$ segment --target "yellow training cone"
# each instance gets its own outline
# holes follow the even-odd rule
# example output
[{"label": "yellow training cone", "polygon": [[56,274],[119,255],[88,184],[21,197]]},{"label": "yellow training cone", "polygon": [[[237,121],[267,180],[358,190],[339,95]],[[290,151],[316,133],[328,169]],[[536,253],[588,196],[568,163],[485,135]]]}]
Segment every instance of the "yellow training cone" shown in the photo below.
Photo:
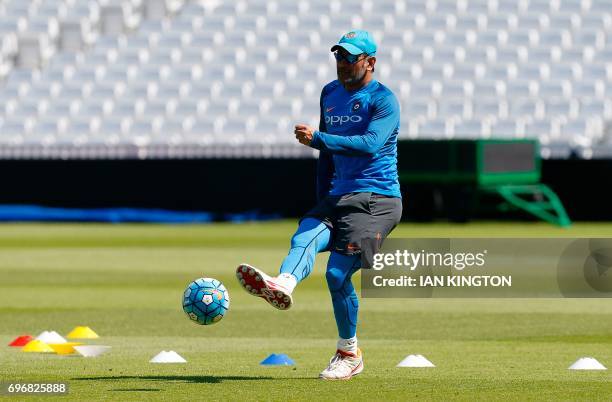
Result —
[{"label": "yellow training cone", "polygon": [[67,336],[67,338],[74,339],[90,339],[99,338],[99,336],[90,328],[86,326],[76,326]]},{"label": "yellow training cone", "polygon": [[51,353],[55,352],[54,351],[49,345],[39,340],[33,340],[29,342],[22,348],[22,351],[27,352]]},{"label": "yellow training cone", "polygon": [[82,345],[82,343],[76,342],[66,342],[68,343],[54,344],[49,344],[50,347],[59,355],[63,355],[72,354],[76,352],[74,348],[74,346]]}]

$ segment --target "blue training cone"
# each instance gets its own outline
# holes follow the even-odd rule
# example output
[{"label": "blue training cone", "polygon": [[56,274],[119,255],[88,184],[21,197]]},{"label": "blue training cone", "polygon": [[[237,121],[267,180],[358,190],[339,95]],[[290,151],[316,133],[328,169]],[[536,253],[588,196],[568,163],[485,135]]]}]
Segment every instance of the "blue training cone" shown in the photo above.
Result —
[{"label": "blue training cone", "polygon": [[294,361],[285,354],[271,354],[266,358],[262,361],[259,363],[262,365],[283,365],[287,366],[291,365],[295,365]]}]

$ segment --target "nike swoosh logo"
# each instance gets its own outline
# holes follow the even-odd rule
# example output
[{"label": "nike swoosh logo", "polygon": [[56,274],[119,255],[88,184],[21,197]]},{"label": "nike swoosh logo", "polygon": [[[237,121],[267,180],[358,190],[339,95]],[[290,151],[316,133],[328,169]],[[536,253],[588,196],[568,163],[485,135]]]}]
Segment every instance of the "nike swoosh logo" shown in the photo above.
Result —
[{"label": "nike swoosh logo", "polygon": [[331,111],[336,107],[334,106],[335,107],[330,107],[326,109],[326,111],[327,113]]}]

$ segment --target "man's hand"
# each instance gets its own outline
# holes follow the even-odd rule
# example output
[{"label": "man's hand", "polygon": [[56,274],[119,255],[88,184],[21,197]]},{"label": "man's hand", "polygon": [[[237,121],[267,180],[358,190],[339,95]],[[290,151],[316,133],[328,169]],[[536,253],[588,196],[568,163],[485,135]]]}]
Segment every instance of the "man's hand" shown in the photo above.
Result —
[{"label": "man's hand", "polygon": [[307,125],[301,124],[296,124],[294,131],[296,138],[301,144],[309,146],[311,143],[313,138],[314,128]]}]

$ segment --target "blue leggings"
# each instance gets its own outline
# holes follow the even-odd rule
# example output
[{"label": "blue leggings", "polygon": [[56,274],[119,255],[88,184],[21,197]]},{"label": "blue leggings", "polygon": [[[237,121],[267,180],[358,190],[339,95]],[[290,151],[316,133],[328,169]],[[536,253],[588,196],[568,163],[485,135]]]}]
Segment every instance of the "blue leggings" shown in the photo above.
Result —
[{"label": "blue leggings", "polygon": [[340,338],[347,339],[356,336],[356,329],[359,304],[357,295],[352,283],[351,278],[356,271],[360,269],[360,256],[356,255],[350,256],[345,255],[332,251],[327,265],[326,276],[327,283],[330,291],[337,325]]},{"label": "blue leggings", "polygon": [[[354,337],[356,332],[358,309],[358,298],[350,278],[360,267],[360,256],[348,256],[332,251],[329,257],[326,274],[327,283],[331,294],[335,317],[340,337],[346,339]],[[308,276],[312,272],[316,254],[328,250],[331,238],[331,230],[318,219],[310,218],[304,218],[291,240],[291,248],[280,269],[280,273],[288,273],[294,276],[298,283]]]}]

